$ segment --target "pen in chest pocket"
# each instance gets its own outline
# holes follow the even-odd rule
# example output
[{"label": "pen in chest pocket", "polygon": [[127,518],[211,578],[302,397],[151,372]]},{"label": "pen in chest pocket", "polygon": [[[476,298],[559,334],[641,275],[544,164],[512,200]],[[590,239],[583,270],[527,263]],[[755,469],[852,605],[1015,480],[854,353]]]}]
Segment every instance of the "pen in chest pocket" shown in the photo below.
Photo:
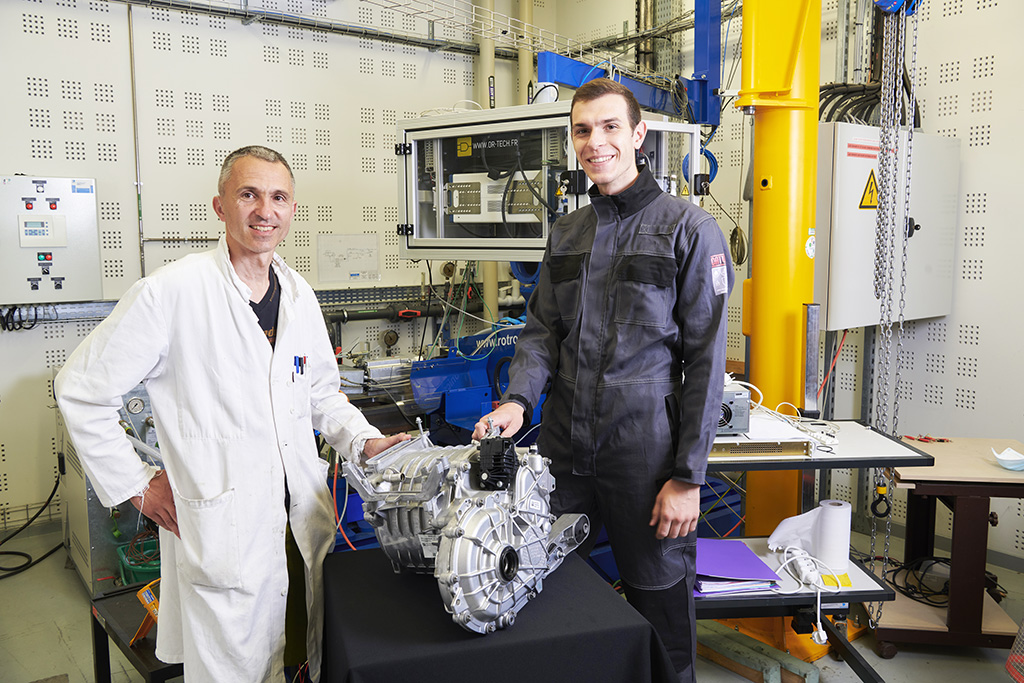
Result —
[{"label": "pen in chest pocket", "polygon": [[307,356],[294,356],[294,369],[292,377],[294,383],[296,375],[304,375],[304,371],[307,363]]}]

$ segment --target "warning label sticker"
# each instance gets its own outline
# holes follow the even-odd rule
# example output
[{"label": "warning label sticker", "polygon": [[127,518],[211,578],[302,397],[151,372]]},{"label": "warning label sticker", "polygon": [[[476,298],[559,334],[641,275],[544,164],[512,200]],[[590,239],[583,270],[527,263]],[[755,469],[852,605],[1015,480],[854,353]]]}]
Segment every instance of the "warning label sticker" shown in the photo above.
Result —
[{"label": "warning label sticker", "polygon": [[860,209],[878,209],[878,197],[879,191],[874,169],[871,168],[868,179],[862,194],[859,204]]},{"label": "warning label sticker", "polygon": [[847,157],[858,158],[877,159],[880,148],[879,142],[867,139],[860,138],[856,138],[847,143],[846,150]]}]

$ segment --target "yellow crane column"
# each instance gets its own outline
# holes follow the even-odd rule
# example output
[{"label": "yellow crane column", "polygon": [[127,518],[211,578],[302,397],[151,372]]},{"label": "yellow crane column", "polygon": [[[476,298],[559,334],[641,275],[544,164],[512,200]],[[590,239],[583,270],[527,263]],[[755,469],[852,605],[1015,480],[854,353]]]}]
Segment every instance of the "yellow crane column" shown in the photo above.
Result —
[{"label": "yellow crane column", "polygon": [[[752,277],[743,283],[743,332],[751,338],[749,380],[764,393],[764,405],[771,408],[784,401],[803,408],[804,354],[805,341],[803,304],[813,302],[814,250],[820,51],[821,0],[807,0],[782,4],[765,0],[745,0],[743,11],[743,81],[736,106],[754,110]],[[751,472],[747,474],[746,531],[748,536],[769,535],[781,519],[800,513],[801,474],[793,471],[776,472]]]}]

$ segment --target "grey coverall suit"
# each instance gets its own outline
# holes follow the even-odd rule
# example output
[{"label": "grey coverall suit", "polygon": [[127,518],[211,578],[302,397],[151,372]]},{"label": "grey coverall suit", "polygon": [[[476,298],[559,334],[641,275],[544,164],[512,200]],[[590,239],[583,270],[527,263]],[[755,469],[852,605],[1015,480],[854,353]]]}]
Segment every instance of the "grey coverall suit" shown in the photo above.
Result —
[{"label": "grey coverall suit", "polygon": [[693,589],[695,561],[695,533],[682,538],[658,540],[649,523],[657,494],[668,477],[695,484],[704,483],[706,464],[719,421],[723,388],[728,296],[733,284],[732,265],[722,232],[711,215],[691,203],[664,193],[644,166],[633,185],[618,195],[604,196],[590,189],[590,204],[557,221],[553,228],[510,371],[510,384],[501,401],[521,404],[529,416],[550,379],[538,441],[542,454],[551,459],[557,487],[551,498],[553,513],[584,512],[592,518],[594,533],[604,523],[629,600],[656,627],[684,681],[691,678],[695,653]]}]

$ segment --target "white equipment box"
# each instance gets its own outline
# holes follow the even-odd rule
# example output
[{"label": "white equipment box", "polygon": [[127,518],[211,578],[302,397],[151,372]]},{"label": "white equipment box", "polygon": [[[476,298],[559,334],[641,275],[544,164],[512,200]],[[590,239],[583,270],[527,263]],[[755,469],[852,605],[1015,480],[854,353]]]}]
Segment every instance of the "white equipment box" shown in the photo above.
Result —
[{"label": "white equipment box", "polygon": [[[576,160],[569,132],[569,101],[477,111],[466,111],[397,122],[396,152],[399,156],[399,257],[410,259],[472,259],[540,262],[554,220],[590,202],[586,192],[589,182]],[[649,130],[641,151],[656,181],[669,192],[681,181],[692,187],[693,178],[679,179],[676,167],[668,162],[670,140],[679,141],[679,162],[687,152],[691,159],[699,156],[699,126],[666,121],[663,117],[644,114]],[[697,164],[691,164],[690,173],[695,173]]]},{"label": "white equipment box", "polygon": [[[878,193],[879,128],[845,123],[826,123],[819,126],[818,179],[815,270],[815,300],[820,304],[823,330],[837,330],[880,324],[880,303],[874,292],[875,234]],[[910,320],[947,315],[951,310],[954,271],[954,250],[959,180],[960,140],[915,132],[913,137],[911,190],[909,214],[918,227],[907,240],[907,266],[904,318]],[[897,233],[894,261],[893,319],[898,316],[900,272],[903,250],[902,233]],[[905,132],[900,142],[901,156],[906,149]],[[900,172],[902,176],[905,161],[900,158]]]},{"label": "white equipment box", "polygon": [[102,296],[102,279],[100,258],[95,180],[85,178],[46,178],[35,176],[0,176],[0,293],[0,303],[12,305],[55,303],[100,300]]}]

